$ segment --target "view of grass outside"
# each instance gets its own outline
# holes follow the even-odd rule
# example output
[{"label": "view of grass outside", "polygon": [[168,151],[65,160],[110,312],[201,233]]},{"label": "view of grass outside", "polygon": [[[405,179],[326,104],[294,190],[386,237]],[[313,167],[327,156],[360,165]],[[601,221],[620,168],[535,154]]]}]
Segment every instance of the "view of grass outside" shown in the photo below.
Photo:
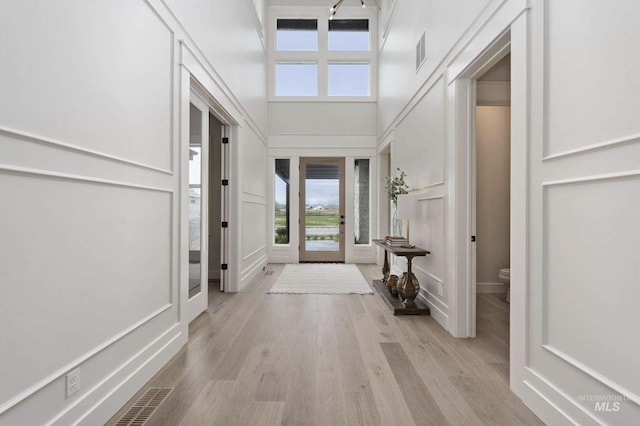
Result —
[{"label": "view of grass outside", "polygon": [[286,220],[287,214],[286,206],[276,203],[275,212],[275,244],[289,244],[289,239],[286,226],[287,226]]},{"label": "view of grass outside", "polygon": [[274,240],[275,244],[289,244],[289,229],[290,225],[288,220],[289,216],[289,189],[290,159],[275,159],[275,209]]},{"label": "view of grass outside", "polygon": [[[306,222],[307,232],[306,239],[328,239],[337,240],[337,234],[325,234],[321,231],[328,229],[337,229],[339,225],[339,218],[337,209],[329,209],[322,211],[314,211],[311,209],[306,209]],[[276,229],[283,228],[286,226],[286,211],[284,207],[280,208],[276,207],[275,216],[275,225]]]}]

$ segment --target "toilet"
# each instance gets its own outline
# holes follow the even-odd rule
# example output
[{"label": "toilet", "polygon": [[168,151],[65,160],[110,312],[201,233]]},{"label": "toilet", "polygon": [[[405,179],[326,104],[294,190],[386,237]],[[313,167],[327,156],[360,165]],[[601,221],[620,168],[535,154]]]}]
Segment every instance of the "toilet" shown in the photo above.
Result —
[{"label": "toilet", "polygon": [[500,269],[498,277],[501,282],[505,284],[506,288],[506,302],[509,303],[510,301],[510,268],[502,268],[504,269]]}]

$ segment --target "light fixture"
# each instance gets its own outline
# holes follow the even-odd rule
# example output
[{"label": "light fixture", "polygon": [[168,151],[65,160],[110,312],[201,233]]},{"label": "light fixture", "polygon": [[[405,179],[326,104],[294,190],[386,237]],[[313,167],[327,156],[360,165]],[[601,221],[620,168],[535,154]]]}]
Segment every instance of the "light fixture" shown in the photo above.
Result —
[{"label": "light fixture", "polygon": [[[338,10],[342,5],[344,1],[345,0],[338,0],[330,9],[330,15],[329,19],[332,20],[336,14]],[[379,11],[381,8],[379,1],[380,0],[373,0]],[[366,4],[364,0],[360,0],[360,2],[363,8],[365,8]]]}]

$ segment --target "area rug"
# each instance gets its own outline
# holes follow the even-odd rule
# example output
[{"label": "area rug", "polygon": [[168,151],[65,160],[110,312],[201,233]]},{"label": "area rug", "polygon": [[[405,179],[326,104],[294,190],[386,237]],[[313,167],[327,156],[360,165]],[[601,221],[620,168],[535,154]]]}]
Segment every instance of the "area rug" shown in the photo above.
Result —
[{"label": "area rug", "polygon": [[287,264],[271,289],[268,293],[277,294],[373,294],[372,290],[357,267],[351,264]]}]

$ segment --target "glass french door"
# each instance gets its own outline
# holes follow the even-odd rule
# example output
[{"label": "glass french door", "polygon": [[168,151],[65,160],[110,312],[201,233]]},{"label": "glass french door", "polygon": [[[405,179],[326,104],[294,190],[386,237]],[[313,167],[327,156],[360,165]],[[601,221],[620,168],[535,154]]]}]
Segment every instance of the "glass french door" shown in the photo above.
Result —
[{"label": "glass french door", "polygon": [[344,173],[345,163],[344,158],[300,158],[300,240],[299,261],[304,262],[344,262],[345,256],[344,226],[345,222],[344,199]]},{"label": "glass french door", "polygon": [[193,320],[208,307],[208,249],[207,208],[208,194],[209,124],[209,109],[205,103],[192,94],[190,109],[190,116],[188,158],[189,183],[188,187],[189,201],[189,261],[188,310],[189,322]]}]

